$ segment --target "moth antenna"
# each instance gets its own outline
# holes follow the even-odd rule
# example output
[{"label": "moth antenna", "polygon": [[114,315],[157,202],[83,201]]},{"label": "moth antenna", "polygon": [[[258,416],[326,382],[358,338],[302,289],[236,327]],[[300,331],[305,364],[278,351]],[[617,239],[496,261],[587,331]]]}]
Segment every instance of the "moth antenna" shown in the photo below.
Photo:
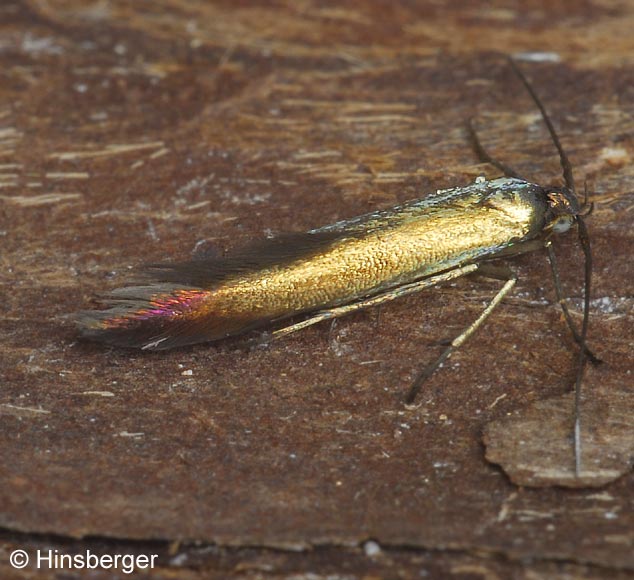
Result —
[{"label": "moth antenna", "polygon": [[581,206],[581,215],[585,217],[591,214],[594,210],[594,203],[588,201],[588,197],[587,180],[584,180],[584,200]]},{"label": "moth antenna", "polygon": [[586,356],[586,351],[585,347],[589,321],[590,296],[592,269],[592,257],[589,236],[584,220],[581,216],[577,216],[578,234],[579,239],[585,258],[584,301],[583,318],[581,332],[581,346],[578,359],[578,368],[575,386],[575,407],[574,412],[575,418],[574,435],[575,457],[575,475],[579,478],[581,471],[581,407],[582,381],[585,368]]},{"label": "moth antenna", "polygon": [[[592,258],[590,242],[588,232],[582,216],[578,214],[574,217],[578,228],[578,237],[585,258],[584,279],[584,295],[583,318],[580,336],[580,347],[575,386],[574,409],[574,422],[573,441],[575,461],[575,476],[579,478],[582,468],[581,411],[582,393],[582,381],[585,369],[586,357],[586,346],[589,317],[591,283],[592,269]],[[538,108],[547,127],[552,140],[558,152],[566,186],[573,196],[577,198],[572,168],[571,164],[562,146],[556,131],[544,106],[530,83],[513,59],[509,57],[509,63],[522,82],[534,102]],[[584,209],[588,207],[588,201],[587,188],[584,183]],[[587,215],[593,209],[590,202],[589,209],[582,215]]]},{"label": "moth antenna", "polygon": [[467,131],[471,140],[474,150],[481,161],[488,163],[499,169],[505,176],[520,179],[526,181],[525,179],[509,166],[498,160],[492,157],[484,147],[481,142],[473,124],[473,119],[468,119],[466,123]]},{"label": "moth antenna", "polygon": [[576,197],[576,192],[571,164],[562,146],[557,133],[543,104],[537,95],[529,81],[513,59],[509,57],[509,63],[524,85],[526,89],[538,108],[547,127],[552,140],[559,153],[560,162],[563,172],[564,179],[567,187]]}]

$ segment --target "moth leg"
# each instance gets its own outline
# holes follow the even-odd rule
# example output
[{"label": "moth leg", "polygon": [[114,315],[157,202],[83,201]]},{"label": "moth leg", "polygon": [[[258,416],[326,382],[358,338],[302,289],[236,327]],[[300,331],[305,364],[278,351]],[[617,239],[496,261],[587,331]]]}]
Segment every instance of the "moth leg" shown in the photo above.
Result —
[{"label": "moth leg", "polygon": [[555,255],[550,241],[546,241],[544,245],[547,251],[555,288],[557,298],[567,324],[572,334],[575,341],[578,345],[582,346],[585,351],[586,355],[593,365],[598,365],[604,361],[595,356],[593,352],[587,347],[578,332],[570,314],[562,289]]},{"label": "moth leg", "polygon": [[322,321],[339,317],[349,314],[358,310],[382,304],[400,297],[415,293],[443,282],[449,281],[458,277],[475,272],[480,266],[476,264],[469,264],[415,282],[398,287],[372,297],[353,303],[317,312],[310,318],[274,331],[270,334],[272,339],[277,339],[316,324]]},{"label": "moth leg", "polygon": [[[561,286],[556,259],[550,240],[532,240],[520,243],[505,249],[496,254],[496,258],[513,256],[539,250],[546,248],[553,278],[557,299],[563,313],[567,325],[570,330],[574,340],[577,344],[581,346],[583,341],[570,314]],[[478,272],[486,276],[498,279],[507,279],[508,276],[501,277],[496,275],[491,274],[493,266],[486,264],[482,264]],[[583,347],[586,355],[593,365],[597,365],[603,363],[584,343]]]},{"label": "moth leg", "polygon": [[517,282],[517,277],[513,276],[507,280],[503,287],[498,292],[476,320],[469,326],[457,337],[456,337],[435,362],[429,365],[419,372],[412,384],[405,400],[406,404],[412,404],[420,390],[423,384],[452,354],[458,348],[471,337],[486,320],[496,307],[511,290]]},{"label": "moth leg", "polygon": [[510,167],[494,158],[488,153],[482,144],[473,125],[472,118],[467,121],[467,129],[474,149],[480,160],[494,166],[503,172],[505,176],[512,177],[525,180],[515,171]]}]

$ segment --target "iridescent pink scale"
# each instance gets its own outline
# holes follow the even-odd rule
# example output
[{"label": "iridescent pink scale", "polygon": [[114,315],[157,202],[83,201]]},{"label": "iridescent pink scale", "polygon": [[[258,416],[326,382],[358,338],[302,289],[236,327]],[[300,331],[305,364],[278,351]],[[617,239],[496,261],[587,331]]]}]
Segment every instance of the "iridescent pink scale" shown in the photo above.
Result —
[{"label": "iridescent pink scale", "polygon": [[112,329],[129,327],[132,321],[143,321],[162,317],[170,319],[196,315],[196,310],[201,301],[208,297],[210,293],[203,290],[185,289],[174,291],[170,294],[153,294],[148,302],[149,308],[142,308],[135,310],[130,310],[123,315],[102,319],[101,324],[104,329]]}]

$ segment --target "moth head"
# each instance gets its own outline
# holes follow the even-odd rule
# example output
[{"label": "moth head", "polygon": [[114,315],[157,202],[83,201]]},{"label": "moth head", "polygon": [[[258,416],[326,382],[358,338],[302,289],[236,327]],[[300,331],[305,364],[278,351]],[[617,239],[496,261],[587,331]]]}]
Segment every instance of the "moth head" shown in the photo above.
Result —
[{"label": "moth head", "polygon": [[562,233],[568,231],[575,221],[581,210],[576,197],[567,187],[561,188],[552,188],[546,191],[546,196],[548,201],[549,215],[550,219],[547,228],[556,233]]}]

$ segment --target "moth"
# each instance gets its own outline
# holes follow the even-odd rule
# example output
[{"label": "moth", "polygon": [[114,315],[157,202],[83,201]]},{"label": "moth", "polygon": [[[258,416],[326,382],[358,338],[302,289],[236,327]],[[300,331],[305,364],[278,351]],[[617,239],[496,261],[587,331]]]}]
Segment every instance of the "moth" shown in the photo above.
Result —
[{"label": "moth", "polygon": [[[598,361],[586,346],[592,265],[589,237],[583,218],[589,205],[578,200],[570,164],[547,112],[521,69],[509,61],[540,111],[560,158],[565,187],[546,187],[527,181],[487,154],[470,124],[469,130],[480,158],[502,170],[507,177],[490,180],[479,178],[470,185],[443,190],[423,198],[302,233],[284,235],[243,248],[227,257],[148,266],[144,283],[116,289],[107,295],[108,309],[79,313],[78,324],[84,337],[113,345],[155,351],[222,339],[299,316],[304,319],[271,332],[276,339],[313,324],[403,296],[476,271],[487,272],[487,261],[546,248],[553,267],[556,289],[567,323],[580,347],[576,387],[575,458],[580,466],[580,429],[579,408],[582,376],[586,358]],[[580,332],[576,329],[562,295],[550,241],[552,235],[568,231],[575,224],[585,256],[584,316]],[[509,273],[505,283],[481,315],[447,347],[439,359],[418,374],[406,398],[412,403],[422,383],[472,335],[513,287],[517,278]]]}]

